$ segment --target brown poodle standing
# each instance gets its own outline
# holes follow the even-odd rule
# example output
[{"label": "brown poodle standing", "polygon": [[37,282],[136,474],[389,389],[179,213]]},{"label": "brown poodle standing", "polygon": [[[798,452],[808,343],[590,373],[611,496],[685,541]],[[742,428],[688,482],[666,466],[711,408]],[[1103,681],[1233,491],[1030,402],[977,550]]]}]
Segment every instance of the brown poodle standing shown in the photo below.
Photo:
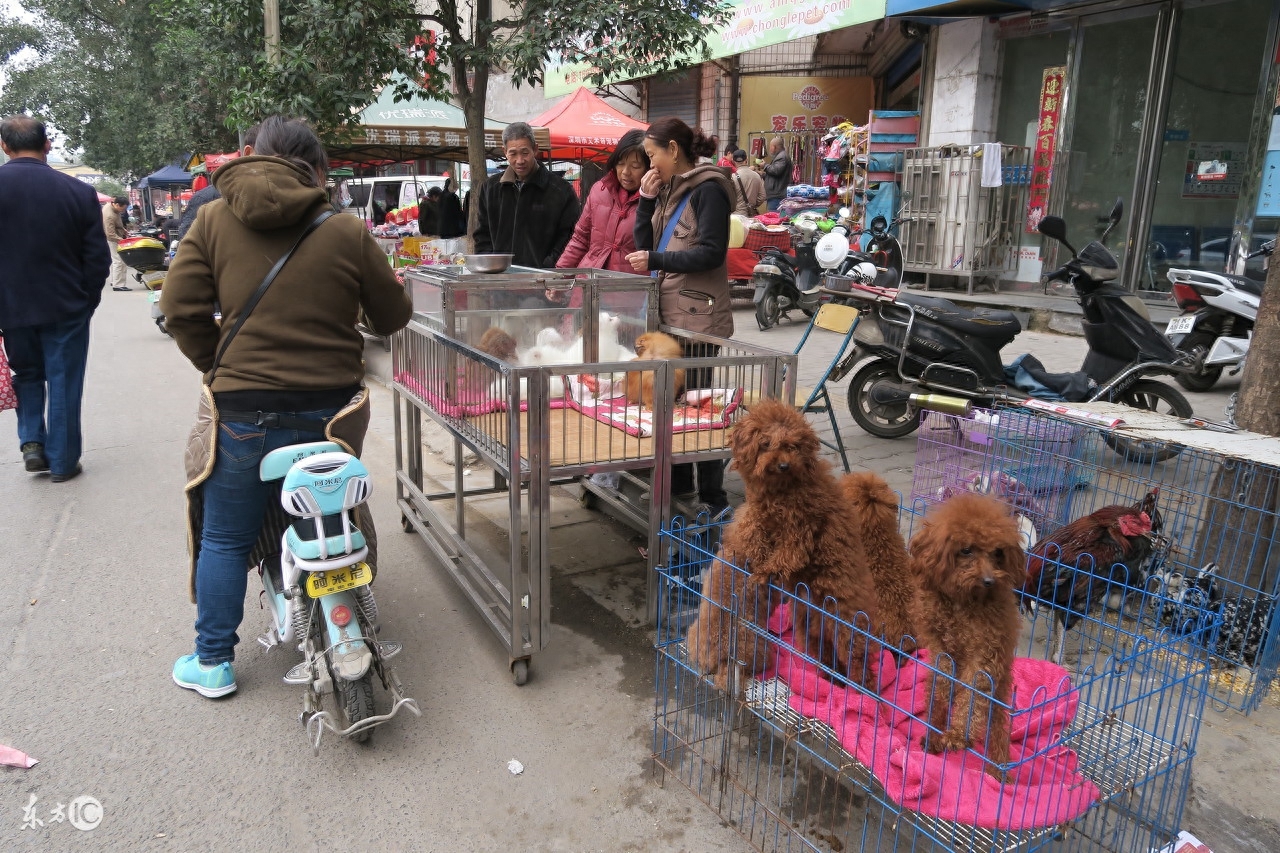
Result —
[{"label": "brown poodle standing", "polygon": [[[793,601],[793,624],[796,648],[858,684],[868,684],[867,657],[879,650],[878,644],[869,649],[863,635],[823,613],[824,606],[845,621],[865,629],[876,623],[879,611],[874,582],[859,537],[858,527],[835,477],[819,455],[820,443],[812,428],[792,407],[768,399],[757,404],[733,428],[729,440],[735,466],[745,484],[746,500],[725,532],[720,551],[726,561],[749,568],[751,576],[739,608],[742,618],[762,625],[767,616],[767,584],[772,583],[791,593],[806,586],[810,607],[801,600]],[[728,613],[719,608],[719,623],[706,624],[701,616],[716,607],[705,607],[689,633],[702,652],[727,649]],[[759,670],[765,661],[747,661],[748,669]],[[713,577],[709,595],[722,593]],[[739,648],[739,659],[755,651],[751,648]],[[750,629],[738,630],[740,647]]]},{"label": "brown poodle standing", "polygon": [[854,515],[867,559],[867,564],[874,580],[879,607],[880,622],[873,626],[875,633],[908,656],[916,650],[915,634],[911,614],[915,588],[909,570],[906,543],[898,528],[899,502],[896,494],[882,477],[872,472],[858,472],[845,475],[841,480],[841,487]]},{"label": "brown poodle standing", "polygon": [[[911,542],[911,569],[918,584],[914,617],[919,644],[930,650],[934,666],[947,673],[953,662],[955,680],[934,674],[930,692],[930,730],[923,743],[930,753],[964,749],[986,740],[987,773],[1003,781],[1006,775],[997,765],[1009,763],[1009,706],[1012,696],[1011,669],[1021,625],[1015,593],[1026,577],[1026,561],[1017,524],[1004,504],[989,496],[961,493],[934,507]],[[991,693],[1004,705],[990,702]]]}]

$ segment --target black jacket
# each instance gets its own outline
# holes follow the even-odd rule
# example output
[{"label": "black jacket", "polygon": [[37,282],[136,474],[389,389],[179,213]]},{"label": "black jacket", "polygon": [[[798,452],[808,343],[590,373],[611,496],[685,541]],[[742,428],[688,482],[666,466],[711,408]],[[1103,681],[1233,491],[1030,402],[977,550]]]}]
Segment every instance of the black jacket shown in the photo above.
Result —
[{"label": "black jacket", "polygon": [[477,228],[474,235],[476,253],[512,253],[514,265],[552,269],[571,237],[580,213],[580,204],[570,185],[543,165],[538,168],[522,186],[517,186],[514,172],[510,167],[501,175],[489,178],[480,189]]},{"label": "black jacket", "polygon": [[0,329],[36,326],[67,321],[97,308],[111,260],[103,226],[103,215],[92,186],[51,169],[46,163],[31,157],[16,157],[0,167]]},{"label": "black jacket", "polygon": [[465,236],[467,225],[464,215],[462,204],[456,193],[451,190],[447,190],[440,197],[438,204],[438,225],[440,236],[444,238],[453,238]]},{"label": "black jacket", "polygon": [[440,231],[439,202],[432,201],[424,197],[419,203],[419,210],[418,219],[420,235],[434,237],[443,236]]}]

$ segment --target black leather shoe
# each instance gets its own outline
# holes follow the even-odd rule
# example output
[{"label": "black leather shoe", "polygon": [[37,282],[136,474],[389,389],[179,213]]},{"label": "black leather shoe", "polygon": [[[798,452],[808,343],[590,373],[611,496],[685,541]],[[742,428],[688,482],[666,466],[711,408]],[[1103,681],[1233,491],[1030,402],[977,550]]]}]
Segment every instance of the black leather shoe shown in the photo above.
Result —
[{"label": "black leather shoe", "polygon": [[28,442],[21,445],[21,450],[26,471],[35,473],[49,471],[49,466],[44,451],[44,446],[37,442]]},{"label": "black leather shoe", "polygon": [[83,471],[82,465],[78,462],[72,471],[60,474],[56,473],[52,474],[50,478],[53,483],[62,483],[70,480],[80,475]]}]

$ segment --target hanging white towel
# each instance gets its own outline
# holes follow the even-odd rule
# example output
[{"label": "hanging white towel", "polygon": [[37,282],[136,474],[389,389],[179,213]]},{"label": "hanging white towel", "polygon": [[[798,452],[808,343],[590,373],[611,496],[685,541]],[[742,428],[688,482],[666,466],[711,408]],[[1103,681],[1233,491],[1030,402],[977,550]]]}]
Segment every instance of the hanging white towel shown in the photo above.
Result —
[{"label": "hanging white towel", "polygon": [[985,188],[1002,186],[1002,147],[1000,143],[982,143],[982,165],[981,186]]}]

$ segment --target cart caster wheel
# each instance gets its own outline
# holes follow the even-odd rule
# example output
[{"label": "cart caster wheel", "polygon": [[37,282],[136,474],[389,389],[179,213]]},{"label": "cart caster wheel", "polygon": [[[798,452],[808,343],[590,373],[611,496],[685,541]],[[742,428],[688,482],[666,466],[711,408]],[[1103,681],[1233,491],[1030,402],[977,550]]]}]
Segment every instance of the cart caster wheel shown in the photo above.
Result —
[{"label": "cart caster wheel", "polygon": [[522,686],[527,683],[529,675],[529,663],[527,659],[521,659],[513,662],[511,666],[514,682],[518,686]]},{"label": "cart caster wheel", "polygon": [[414,528],[411,522],[407,516],[402,514],[400,518],[400,524],[404,533],[410,533],[414,532]]},{"label": "cart caster wheel", "polygon": [[584,487],[579,497],[578,501],[581,507],[585,509],[592,510],[596,509],[598,505],[598,497],[591,491]]}]

